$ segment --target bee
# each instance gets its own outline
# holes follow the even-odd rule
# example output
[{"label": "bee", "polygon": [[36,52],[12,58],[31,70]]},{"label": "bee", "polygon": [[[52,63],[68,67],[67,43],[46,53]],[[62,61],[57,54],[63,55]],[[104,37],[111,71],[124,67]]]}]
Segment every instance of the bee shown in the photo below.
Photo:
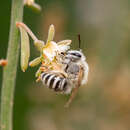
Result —
[{"label": "bee", "polygon": [[54,70],[55,69],[43,71],[40,76],[40,78],[44,85],[49,88],[54,90],[54,91],[66,94],[70,94],[74,87],[75,89],[77,85],[78,86],[83,85],[87,82],[88,76],[88,74],[89,68],[84,55],[81,51],[73,50],[71,50],[64,53],[59,54],[57,60],[60,65],[60,69]]},{"label": "bee", "polygon": [[[83,54],[81,50],[80,51],[76,50],[70,50],[68,51],[59,53],[55,58],[56,58],[56,63],[58,63],[54,65],[52,70],[51,70],[41,73],[41,78],[40,78],[44,85],[49,88],[54,90],[55,92],[59,92],[64,94],[68,94],[72,93],[68,101],[65,105],[65,107],[68,107],[72,101],[75,96],[77,92],[79,87],[82,85],[86,84],[88,79],[88,75],[89,69],[88,63],[86,62],[86,58],[84,54]],[[56,67],[59,65],[61,67]],[[52,63],[54,63],[53,61]]]}]

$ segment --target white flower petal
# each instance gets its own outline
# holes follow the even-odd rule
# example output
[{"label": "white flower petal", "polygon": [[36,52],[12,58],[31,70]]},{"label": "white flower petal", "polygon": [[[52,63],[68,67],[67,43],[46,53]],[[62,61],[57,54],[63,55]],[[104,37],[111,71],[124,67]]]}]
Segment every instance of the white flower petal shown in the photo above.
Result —
[{"label": "white flower petal", "polygon": [[61,45],[70,45],[72,41],[70,40],[63,40],[61,41],[60,41],[56,44]]}]

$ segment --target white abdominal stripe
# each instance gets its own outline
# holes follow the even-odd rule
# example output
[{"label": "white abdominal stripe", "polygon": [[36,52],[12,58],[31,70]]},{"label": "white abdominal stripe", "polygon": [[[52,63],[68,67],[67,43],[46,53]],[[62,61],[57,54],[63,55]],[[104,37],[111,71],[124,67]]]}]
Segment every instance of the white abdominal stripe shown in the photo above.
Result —
[{"label": "white abdominal stripe", "polygon": [[69,93],[71,90],[69,90],[70,88],[69,87],[69,83],[67,79],[65,78],[52,73],[44,72],[41,74],[41,80],[45,86],[51,89],[52,89],[57,92]]}]

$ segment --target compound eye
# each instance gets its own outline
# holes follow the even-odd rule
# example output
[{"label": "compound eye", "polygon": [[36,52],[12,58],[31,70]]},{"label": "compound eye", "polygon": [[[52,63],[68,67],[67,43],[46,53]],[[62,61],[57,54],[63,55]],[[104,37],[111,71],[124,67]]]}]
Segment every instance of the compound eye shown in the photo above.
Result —
[{"label": "compound eye", "polygon": [[70,54],[79,58],[81,58],[81,54],[74,52],[76,53],[72,53]]},{"label": "compound eye", "polygon": [[60,53],[63,55],[65,55],[65,53],[63,52]]}]

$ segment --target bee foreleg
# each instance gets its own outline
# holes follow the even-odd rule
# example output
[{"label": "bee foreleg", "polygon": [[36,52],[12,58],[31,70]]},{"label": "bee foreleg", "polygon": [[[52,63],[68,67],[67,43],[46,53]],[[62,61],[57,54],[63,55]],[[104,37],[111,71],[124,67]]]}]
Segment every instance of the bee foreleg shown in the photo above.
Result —
[{"label": "bee foreleg", "polygon": [[36,82],[39,82],[41,79],[40,75],[36,80]]}]

